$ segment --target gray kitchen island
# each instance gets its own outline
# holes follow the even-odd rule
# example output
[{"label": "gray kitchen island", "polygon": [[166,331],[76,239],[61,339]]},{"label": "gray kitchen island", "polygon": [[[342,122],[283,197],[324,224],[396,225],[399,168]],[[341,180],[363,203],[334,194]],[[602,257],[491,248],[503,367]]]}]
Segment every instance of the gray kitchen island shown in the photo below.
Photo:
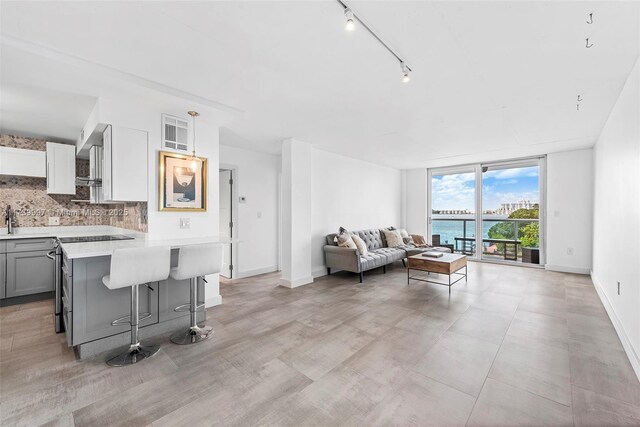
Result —
[{"label": "gray kitchen island", "polygon": [[[62,264],[61,268],[62,292],[62,317],[68,345],[75,348],[80,359],[128,344],[130,337],[128,324],[113,325],[114,320],[130,314],[130,292],[128,288],[110,290],[102,283],[102,278],[109,274],[111,257],[111,253],[118,248],[168,246],[172,247],[171,258],[172,267],[177,265],[179,248],[186,245],[219,242],[213,238],[196,238],[161,240],[147,240],[139,237],[131,240],[82,243],[62,243]],[[147,313],[151,316],[140,322],[140,339],[148,339],[189,326],[189,313],[183,311],[177,312],[173,308],[189,303],[190,295],[189,279],[180,281],[170,278],[166,280],[147,284],[139,288],[140,313]],[[204,295],[204,283],[201,277],[198,283],[199,288],[198,295]],[[198,312],[198,321],[205,321],[206,311]]]}]

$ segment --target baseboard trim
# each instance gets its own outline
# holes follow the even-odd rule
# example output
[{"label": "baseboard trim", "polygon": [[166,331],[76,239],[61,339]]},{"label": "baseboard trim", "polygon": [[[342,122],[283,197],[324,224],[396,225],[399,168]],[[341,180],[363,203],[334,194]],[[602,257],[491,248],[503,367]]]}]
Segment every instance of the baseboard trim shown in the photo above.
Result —
[{"label": "baseboard trim", "polygon": [[622,324],[617,316],[607,295],[593,271],[590,272],[591,278],[597,293],[619,337],[630,362],[639,380],[640,380],[640,359],[634,349]]},{"label": "baseboard trim", "polygon": [[[315,278],[318,278],[327,275],[327,269],[328,268],[324,267],[320,269],[318,269],[312,272],[312,276]],[[336,271],[338,271],[337,269]]]},{"label": "baseboard trim", "polygon": [[573,267],[557,265],[546,264],[544,269],[551,271],[569,273],[589,275],[591,272],[589,268],[585,268]]},{"label": "baseboard trim", "polygon": [[309,276],[293,280],[281,279],[280,282],[280,286],[286,287],[289,288],[294,288],[305,285],[313,283],[314,279],[313,276]]},{"label": "baseboard trim", "polygon": [[222,304],[222,299],[221,295],[217,295],[210,298],[206,298],[205,301],[205,308],[208,308]]},{"label": "baseboard trim", "polygon": [[270,266],[262,268],[251,270],[239,272],[238,273],[236,278],[240,279],[259,275],[268,273],[277,272],[278,270],[278,266],[276,265],[272,265],[274,266]]}]

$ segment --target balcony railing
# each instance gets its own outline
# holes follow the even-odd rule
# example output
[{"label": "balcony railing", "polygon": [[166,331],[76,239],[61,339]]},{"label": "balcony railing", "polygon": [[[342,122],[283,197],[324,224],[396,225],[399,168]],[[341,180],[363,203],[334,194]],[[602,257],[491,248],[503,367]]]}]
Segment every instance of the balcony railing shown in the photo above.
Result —
[{"label": "balcony railing", "polygon": [[[539,219],[489,218],[482,218],[482,225],[483,234],[482,239],[482,257],[486,259],[497,259],[522,262],[522,234],[521,229],[525,226],[532,223],[539,223]],[[470,218],[432,218],[432,234],[440,236],[440,245],[448,247],[455,252],[475,256],[476,252],[475,224],[477,220]],[[497,224],[505,224],[500,227],[500,233],[498,237],[489,237],[489,230]]]}]

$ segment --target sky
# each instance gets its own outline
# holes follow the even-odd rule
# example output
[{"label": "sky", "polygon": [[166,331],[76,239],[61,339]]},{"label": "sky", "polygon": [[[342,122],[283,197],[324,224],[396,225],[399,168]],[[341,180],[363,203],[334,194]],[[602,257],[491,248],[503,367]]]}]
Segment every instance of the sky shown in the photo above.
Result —
[{"label": "sky", "polygon": [[[531,167],[490,170],[483,173],[483,210],[499,208],[501,203],[510,202],[516,202],[521,199],[525,199],[535,203],[539,203],[539,167]],[[468,209],[474,213],[475,197],[475,173],[464,173],[451,175],[433,176],[432,193],[433,209],[437,210],[450,209]]]}]

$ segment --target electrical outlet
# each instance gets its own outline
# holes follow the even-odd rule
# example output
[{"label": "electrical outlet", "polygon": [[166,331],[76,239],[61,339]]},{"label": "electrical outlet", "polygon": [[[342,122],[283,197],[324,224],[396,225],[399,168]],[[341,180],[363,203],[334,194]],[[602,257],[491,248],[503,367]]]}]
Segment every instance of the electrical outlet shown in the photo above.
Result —
[{"label": "electrical outlet", "polygon": [[239,199],[239,203],[246,203],[246,197],[244,196],[240,196]]},{"label": "electrical outlet", "polygon": [[58,217],[48,217],[48,225],[51,226],[56,226],[60,225],[60,218]]},{"label": "electrical outlet", "polygon": [[618,281],[617,284],[617,294],[620,295],[620,292],[621,282]]},{"label": "electrical outlet", "polygon": [[180,228],[183,229],[190,229],[190,218],[180,218]]},{"label": "electrical outlet", "polygon": [[566,251],[567,255],[568,255],[572,256],[574,252],[573,248],[572,247],[568,247]]}]

